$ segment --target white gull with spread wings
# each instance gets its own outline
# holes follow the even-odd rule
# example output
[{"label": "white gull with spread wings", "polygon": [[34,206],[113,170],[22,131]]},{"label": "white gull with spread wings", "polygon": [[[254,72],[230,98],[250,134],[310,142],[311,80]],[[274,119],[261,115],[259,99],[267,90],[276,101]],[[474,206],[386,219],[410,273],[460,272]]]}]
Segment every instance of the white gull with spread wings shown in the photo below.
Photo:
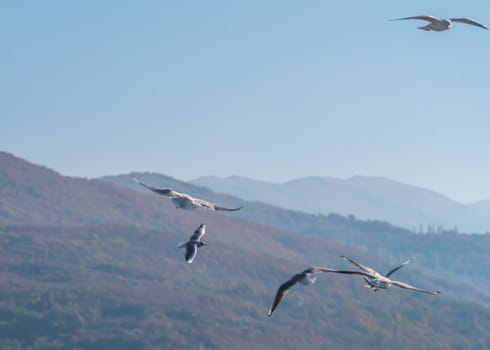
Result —
[{"label": "white gull with spread wings", "polygon": [[341,256],[344,260],[353,264],[362,271],[336,271],[332,270],[331,272],[342,273],[356,274],[364,276],[365,281],[369,284],[370,288],[379,289],[386,289],[392,286],[419,292],[435,295],[440,294],[440,291],[432,291],[420,289],[411,285],[407,283],[393,280],[388,277],[394,272],[409,262],[406,262],[388,273],[386,277],[382,275],[373,269],[357,262],[345,256]]},{"label": "white gull with spread wings", "polygon": [[[378,284],[371,278],[365,277],[366,276],[363,277],[367,284],[365,286],[369,288],[373,289],[373,291],[376,291],[380,288],[376,285]],[[411,259],[409,259],[405,261],[398,266],[389,271],[389,272],[384,276],[388,278],[394,273],[409,263],[410,263]]]},{"label": "white gull with spread wings", "polygon": [[151,185],[146,184],[139,180],[134,177],[132,177],[133,180],[144,187],[158,194],[171,197],[172,203],[178,208],[186,210],[193,210],[199,207],[214,211],[236,211],[242,209],[242,207],[234,208],[229,208],[221,206],[215,204],[201,199],[195,198],[189,195],[184,193],[180,193],[169,188],[164,188],[158,187]]},{"label": "white gull with spread wings", "polygon": [[452,26],[452,22],[457,22],[471,25],[479,27],[483,29],[488,29],[486,26],[470,18],[458,18],[440,19],[433,16],[427,15],[416,16],[408,17],[393,19],[390,21],[409,20],[423,20],[429,22],[427,25],[419,27],[417,28],[426,31],[442,31],[449,30]]}]

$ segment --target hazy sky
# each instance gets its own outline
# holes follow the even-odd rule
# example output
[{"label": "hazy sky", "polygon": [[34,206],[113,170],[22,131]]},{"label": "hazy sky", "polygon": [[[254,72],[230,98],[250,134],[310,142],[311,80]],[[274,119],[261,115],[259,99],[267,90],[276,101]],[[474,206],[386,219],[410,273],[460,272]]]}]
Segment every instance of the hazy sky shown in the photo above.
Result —
[{"label": "hazy sky", "polygon": [[490,26],[489,0],[333,1],[117,1],[4,1],[0,13],[0,149],[69,175],[89,177],[133,171],[155,171],[187,180],[203,175],[241,175],[269,181],[283,181],[308,175],[346,177],[356,174],[382,176],[439,191],[457,200],[468,202],[490,197],[490,31],[458,23],[450,31],[435,33],[415,29],[425,22],[413,21],[389,22],[390,18],[427,14],[442,17],[470,16]]}]

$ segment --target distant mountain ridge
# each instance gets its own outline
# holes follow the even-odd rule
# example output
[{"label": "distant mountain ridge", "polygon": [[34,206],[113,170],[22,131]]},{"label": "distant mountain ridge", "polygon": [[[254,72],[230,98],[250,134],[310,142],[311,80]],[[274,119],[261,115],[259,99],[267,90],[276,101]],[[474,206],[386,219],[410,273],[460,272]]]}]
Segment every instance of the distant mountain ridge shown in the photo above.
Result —
[{"label": "distant mountain ridge", "polygon": [[324,214],[335,213],[346,216],[353,215],[364,220],[377,220],[386,221],[416,231],[423,225],[424,231],[429,227],[435,228],[442,226],[446,229],[452,229],[456,227],[462,232],[477,233],[490,232],[490,204],[483,202],[471,205],[462,204],[436,192],[422,188],[401,183],[387,178],[378,177],[355,176],[345,179],[340,179],[328,177],[309,177],[297,179],[283,183],[273,183],[236,176],[222,178],[218,177],[208,176],[189,181],[196,185],[206,187],[216,192],[231,194],[247,200],[258,201],[285,208],[317,214]]}]

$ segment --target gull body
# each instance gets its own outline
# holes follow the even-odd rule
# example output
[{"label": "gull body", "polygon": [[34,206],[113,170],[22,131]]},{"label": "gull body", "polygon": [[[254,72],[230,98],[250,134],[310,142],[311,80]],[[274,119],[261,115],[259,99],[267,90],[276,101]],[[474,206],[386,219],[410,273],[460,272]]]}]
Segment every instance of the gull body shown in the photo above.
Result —
[{"label": "gull body", "polygon": [[486,26],[470,18],[458,18],[440,19],[433,16],[427,15],[422,15],[418,16],[415,16],[393,19],[390,21],[409,20],[423,20],[429,22],[427,25],[419,27],[417,28],[426,31],[445,31],[451,29],[453,22],[457,22],[471,25],[479,27],[483,29],[488,29]]},{"label": "gull body", "polygon": [[170,188],[164,188],[158,187],[151,185],[146,184],[139,180],[134,177],[132,178],[135,182],[152,191],[158,194],[171,197],[171,202],[178,208],[186,210],[193,210],[199,207],[214,211],[236,211],[242,209],[242,207],[236,208],[228,208],[221,206],[215,204],[204,200],[193,197],[187,194],[175,191]]},{"label": "gull body", "polygon": [[186,248],[185,257],[187,263],[191,264],[197,255],[198,248],[206,245],[206,242],[202,240],[203,235],[204,236],[206,228],[205,224],[201,224],[194,232],[193,234],[187,242],[184,242],[178,245],[178,248]]}]

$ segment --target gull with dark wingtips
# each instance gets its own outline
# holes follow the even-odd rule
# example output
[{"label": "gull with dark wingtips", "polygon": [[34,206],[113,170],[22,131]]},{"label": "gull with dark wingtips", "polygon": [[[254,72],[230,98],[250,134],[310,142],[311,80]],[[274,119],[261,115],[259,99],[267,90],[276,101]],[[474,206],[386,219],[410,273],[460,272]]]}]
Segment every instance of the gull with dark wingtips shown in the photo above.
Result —
[{"label": "gull with dark wingtips", "polygon": [[390,21],[411,20],[423,20],[429,22],[427,25],[419,27],[417,28],[426,31],[439,31],[437,32],[448,30],[452,27],[453,22],[457,22],[471,25],[479,27],[488,30],[488,28],[484,25],[471,18],[458,18],[440,19],[433,16],[427,15],[422,15],[418,16],[415,16],[393,19]]},{"label": "gull with dark wingtips", "polygon": [[[369,288],[373,289],[373,291],[377,291],[379,288],[376,282],[374,282],[372,278],[370,278],[363,276],[363,277],[367,284],[365,286]],[[411,262],[412,259],[409,259],[405,261],[398,266],[389,271],[389,272],[384,276],[388,278],[394,273],[404,266]]]},{"label": "gull with dark wingtips", "polygon": [[206,228],[205,224],[201,224],[194,232],[193,234],[187,242],[184,242],[178,245],[178,248],[186,248],[185,257],[187,263],[191,264],[197,255],[198,248],[206,245],[206,242],[202,240],[203,235],[204,236]]},{"label": "gull with dark wingtips", "polygon": [[158,187],[151,185],[146,184],[139,180],[132,176],[132,178],[135,182],[152,191],[158,194],[171,197],[172,203],[178,208],[186,210],[193,210],[199,207],[214,211],[236,211],[242,209],[242,207],[234,208],[229,208],[221,206],[215,204],[201,199],[195,198],[189,195],[184,193],[180,193],[169,188],[164,188]]},{"label": "gull with dark wingtips", "polygon": [[[268,316],[270,317],[276,308],[292,287],[298,283],[304,285],[308,285],[312,284],[316,281],[318,273],[325,272],[341,272],[339,271],[321,267],[310,267],[300,273],[294,275],[287,281],[282,284],[278,289],[272,304],[268,312]],[[341,271],[348,274],[350,271]]]},{"label": "gull with dark wingtips", "polygon": [[362,265],[345,256],[340,256],[345,260],[357,266],[361,271],[340,270],[321,267],[311,267],[293,276],[279,287],[272,304],[268,312],[268,316],[271,316],[273,312],[292,287],[298,283],[305,285],[313,284],[317,278],[316,274],[324,272],[329,273],[335,273],[355,275],[359,275],[364,277],[370,288],[381,289],[386,289],[393,286],[419,292],[436,295],[436,294],[440,294],[440,291],[433,291],[423,290],[415,287],[403,282],[392,280],[389,277],[395,272],[410,262],[410,259],[390,271],[384,276],[380,274],[372,268]]},{"label": "gull with dark wingtips", "polygon": [[[353,264],[362,271],[351,271],[347,273],[352,274],[356,274],[361,275],[365,277],[365,281],[369,284],[370,288],[381,289],[386,289],[392,286],[419,292],[435,295],[440,294],[440,291],[436,290],[434,291],[424,290],[410,285],[406,283],[390,279],[389,276],[407,263],[407,262],[392,270],[385,277],[373,269],[357,262],[345,256],[341,256],[344,260]],[[329,272],[342,273],[346,273],[346,271],[335,271],[333,270]]]}]

